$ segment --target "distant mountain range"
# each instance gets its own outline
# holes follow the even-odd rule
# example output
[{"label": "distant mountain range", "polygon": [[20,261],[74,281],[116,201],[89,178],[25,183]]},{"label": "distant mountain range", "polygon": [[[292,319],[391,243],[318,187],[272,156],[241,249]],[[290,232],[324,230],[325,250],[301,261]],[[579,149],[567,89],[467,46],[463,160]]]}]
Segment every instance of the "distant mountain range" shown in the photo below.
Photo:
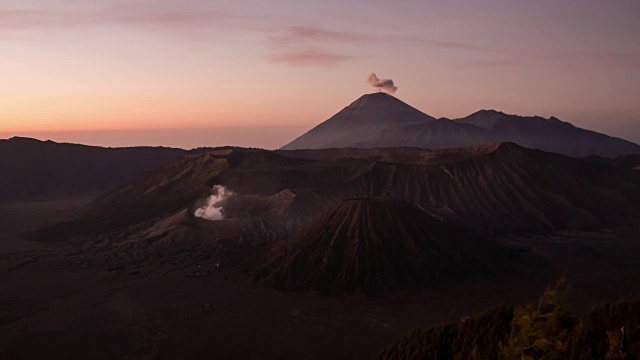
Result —
[{"label": "distant mountain range", "polygon": [[640,145],[624,140],[577,127],[556,118],[526,117],[506,114],[495,110],[482,110],[461,119],[436,119],[418,110],[388,94],[380,92],[364,95],[335,115],[283,147],[282,150],[339,148],[343,147],[366,148],[393,147],[414,147],[434,150],[455,147],[471,146],[499,142],[513,142],[525,147],[579,157],[594,155],[605,157],[614,157],[631,154],[640,154]]}]

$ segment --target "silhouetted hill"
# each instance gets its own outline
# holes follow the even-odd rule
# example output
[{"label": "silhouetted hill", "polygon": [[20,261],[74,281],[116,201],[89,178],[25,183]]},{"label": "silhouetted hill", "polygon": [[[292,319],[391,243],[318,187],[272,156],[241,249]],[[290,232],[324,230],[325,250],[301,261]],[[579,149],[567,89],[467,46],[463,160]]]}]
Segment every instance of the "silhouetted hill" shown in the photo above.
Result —
[{"label": "silhouetted hill", "polygon": [[436,120],[387,94],[377,93],[365,95],[329,119],[281,148],[285,150],[304,149],[318,149],[340,147],[373,148],[386,147],[415,147],[435,150],[453,147],[471,146],[497,142],[513,142],[526,147],[578,157],[593,155],[612,157],[630,154],[640,154],[640,145],[592,131],[579,128],[553,117],[547,119],[540,117],[523,117],[507,114],[493,110],[482,110],[461,119],[451,120],[443,118]]},{"label": "silhouetted hill", "polygon": [[418,208],[404,201],[389,199],[362,198],[342,201],[333,206],[312,223],[301,230],[290,239],[279,243],[255,264],[251,264],[249,272],[254,281],[261,285],[290,290],[317,290],[330,293],[354,290],[377,292],[415,287],[432,287],[445,281],[459,280],[494,270],[498,264],[506,264],[510,259],[503,250],[501,259],[498,249],[448,227]]},{"label": "silhouetted hill", "polygon": [[619,157],[612,159],[609,163],[610,165],[617,166],[630,169],[640,170],[640,155],[628,155]]},{"label": "silhouetted hill", "polygon": [[482,110],[464,118],[455,120],[456,122],[478,126],[489,131],[493,141],[507,141],[517,143],[522,146],[579,157],[594,154],[606,157],[614,157],[622,155],[640,153],[640,146],[631,142],[592,131],[579,128],[553,117],[546,119],[538,116],[532,117],[524,117],[507,114],[493,110]]},{"label": "silhouetted hill", "polygon": [[0,140],[0,168],[2,172],[0,179],[0,200],[27,199],[42,197],[56,197],[86,195],[95,195],[125,183],[145,172],[186,154],[186,150],[160,147],[109,148],[43,141],[27,138],[15,137],[7,140]]},{"label": "silhouetted hill", "polygon": [[[141,146],[137,147],[109,148],[67,143],[57,143],[49,140],[45,141],[21,137],[14,137],[10,139],[0,139],[0,167],[3,175],[0,179],[0,200],[16,200],[50,198],[61,198],[69,196],[95,196],[124,184],[146,172],[165,164],[179,157],[191,154],[199,154],[215,150],[220,148],[198,148],[187,150],[177,148]],[[234,147],[225,147],[226,150]]]}]

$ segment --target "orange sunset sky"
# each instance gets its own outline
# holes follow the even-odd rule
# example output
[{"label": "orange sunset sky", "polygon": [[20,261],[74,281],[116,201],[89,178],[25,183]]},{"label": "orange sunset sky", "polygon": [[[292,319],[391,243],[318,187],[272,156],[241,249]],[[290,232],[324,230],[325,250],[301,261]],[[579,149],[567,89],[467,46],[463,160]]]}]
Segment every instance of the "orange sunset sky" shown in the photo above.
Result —
[{"label": "orange sunset sky", "polygon": [[481,109],[493,109],[520,115],[554,116],[577,125],[640,143],[640,2],[634,1],[376,1],[188,1],[148,0],[136,1],[25,0],[0,2],[0,138],[23,136],[106,146],[157,145],[184,147],[231,145],[277,148],[326,119],[363,94],[372,91],[363,80],[370,71],[393,80],[399,88],[395,96],[434,117],[462,117]]}]

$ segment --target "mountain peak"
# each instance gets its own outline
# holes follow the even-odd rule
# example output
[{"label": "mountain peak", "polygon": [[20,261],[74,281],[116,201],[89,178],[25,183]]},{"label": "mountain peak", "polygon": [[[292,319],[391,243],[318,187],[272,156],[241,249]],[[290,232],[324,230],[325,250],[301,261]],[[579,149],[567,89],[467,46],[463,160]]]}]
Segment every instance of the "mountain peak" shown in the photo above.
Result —
[{"label": "mountain peak", "polygon": [[40,143],[45,142],[34,138],[18,136],[14,136],[8,139],[4,139],[15,143]]},{"label": "mountain peak", "polygon": [[376,92],[363,95],[346,107],[343,111],[347,110],[359,112],[366,111],[400,112],[413,111],[419,111],[393,96],[384,92]]},{"label": "mountain peak", "polygon": [[507,115],[506,113],[493,109],[482,109],[468,116],[467,117],[467,118],[481,116],[492,116],[503,115]]},{"label": "mountain peak", "polygon": [[385,92],[375,92],[371,93],[365,94],[358,98],[354,103],[362,102],[375,101],[400,101],[400,100],[396,98],[396,97]]}]

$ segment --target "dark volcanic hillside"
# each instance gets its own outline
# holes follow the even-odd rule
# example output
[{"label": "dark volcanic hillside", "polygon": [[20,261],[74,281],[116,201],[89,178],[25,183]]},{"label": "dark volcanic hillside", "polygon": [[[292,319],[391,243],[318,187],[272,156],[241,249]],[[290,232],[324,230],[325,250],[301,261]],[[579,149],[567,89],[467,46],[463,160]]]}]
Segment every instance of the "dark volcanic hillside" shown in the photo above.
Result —
[{"label": "dark volcanic hillside", "polygon": [[[147,222],[162,221],[167,217],[187,209],[192,213],[196,202],[208,196],[213,185],[223,185],[237,194],[226,208],[225,215],[235,219],[259,217],[265,212],[270,213],[270,198],[288,192],[287,189],[310,190],[342,183],[366,170],[369,163],[355,163],[351,161],[340,163],[329,163],[283,156],[271,151],[246,149],[221,148],[201,154],[181,157],[126,184],[97,198],[75,219],[39,230],[37,237],[47,241],[52,241],[101,234],[112,230],[120,230]],[[213,222],[193,218],[192,214],[186,224],[193,227],[206,227],[210,238],[217,238],[217,225],[207,226],[202,224]],[[314,214],[303,206],[298,213],[294,212],[285,216],[297,224],[299,216],[307,219]],[[289,221],[274,223],[272,231],[277,234],[283,231],[288,233]],[[263,227],[260,219],[255,226]],[[288,205],[282,208],[279,212],[285,211]],[[238,234],[244,230],[238,227]]]},{"label": "dark volcanic hillside", "polygon": [[42,230],[40,236],[43,240],[52,241],[81,236],[93,235],[121,229],[145,222],[151,219],[160,219],[173,214],[191,205],[211,188],[206,183],[228,166],[223,154],[229,151],[221,150],[199,155],[192,155],[179,158],[159,169],[151,171],[119,188],[102,195],[92,202],[88,208],[81,213],[79,218],[53,225]]},{"label": "dark volcanic hillside", "polygon": [[377,163],[367,172],[338,187],[318,191],[315,203],[324,199],[341,199],[363,196],[388,197],[406,200],[453,224],[481,233],[490,234],[509,232],[540,232],[564,229],[581,229],[628,224],[637,216],[640,205],[640,174],[635,171],[599,165],[560,155],[523,148],[514,144],[506,143],[435,151],[421,164]]},{"label": "dark volcanic hillside", "polygon": [[622,156],[612,159],[605,158],[594,156],[586,158],[587,160],[602,164],[605,164],[613,166],[625,168],[629,169],[640,170],[640,154],[636,155],[630,155]]},{"label": "dark volcanic hillside", "polygon": [[186,150],[159,147],[105,148],[100,147],[42,141],[26,138],[15,137],[7,140],[0,140],[0,167],[2,174],[0,178],[0,200],[33,199],[33,198],[96,195],[110,189],[121,185],[145,172],[186,154]]},{"label": "dark volcanic hillside", "polygon": [[464,279],[475,274],[485,273],[504,260],[497,261],[498,250],[485,244],[479,239],[473,239],[446,226],[413,205],[400,200],[364,198],[345,200],[333,206],[316,220],[288,240],[278,244],[267,253],[264,260],[258,260],[258,265],[252,264],[251,277],[259,284],[289,290],[308,290],[313,289],[332,293],[359,289],[369,292],[385,291],[395,288],[431,287],[444,281]]},{"label": "dark volcanic hillside", "polygon": [[[97,199],[77,220],[49,228],[46,238],[56,239],[99,233],[109,229],[122,229],[136,223],[157,221],[185,209],[192,209],[198,199],[208,196],[212,186],[221,184],[237,194],[225,211],[228,217],[236,219],[259,219],[255,224],[271,234],[270,239],[279,240],[291,235],[291,230],[316,218],[333,205],[345,199],[365,197],[399,198],[415,205],[448,224],[462,227],[478,234],[493,235],[516,232],[540,233],[561,230],[594,229],[633,223],[640,213],[640,172],[527,148],[507,143],[432,151],[417,149],[374,149],[370,150],[340,149],[272,152],[264,150],[230,149],[183,157]],[[277,216],[270,212],[265,219],[268,198],[286,193],[289,200],[278,206]]]},{"label": "dark volcanic hillside", "polygon": [[499,142],[513,142],[526,147],[578,157],[593,155],[612,157],[630,154],[640,154],[640,146],[631,142],[580,128],[552,117],[548,119],[540,117],[521,117],[491,110],[483,110],[458,120],[441,119],[435,120],[390,95],[378,93],[363,96],[355,102],[334,116],[282,148],[283,150],[306,149],[319,149],[337,147],[373,148],[386,147],[414,147],[434,150],[454,147],[471,146]]}]

